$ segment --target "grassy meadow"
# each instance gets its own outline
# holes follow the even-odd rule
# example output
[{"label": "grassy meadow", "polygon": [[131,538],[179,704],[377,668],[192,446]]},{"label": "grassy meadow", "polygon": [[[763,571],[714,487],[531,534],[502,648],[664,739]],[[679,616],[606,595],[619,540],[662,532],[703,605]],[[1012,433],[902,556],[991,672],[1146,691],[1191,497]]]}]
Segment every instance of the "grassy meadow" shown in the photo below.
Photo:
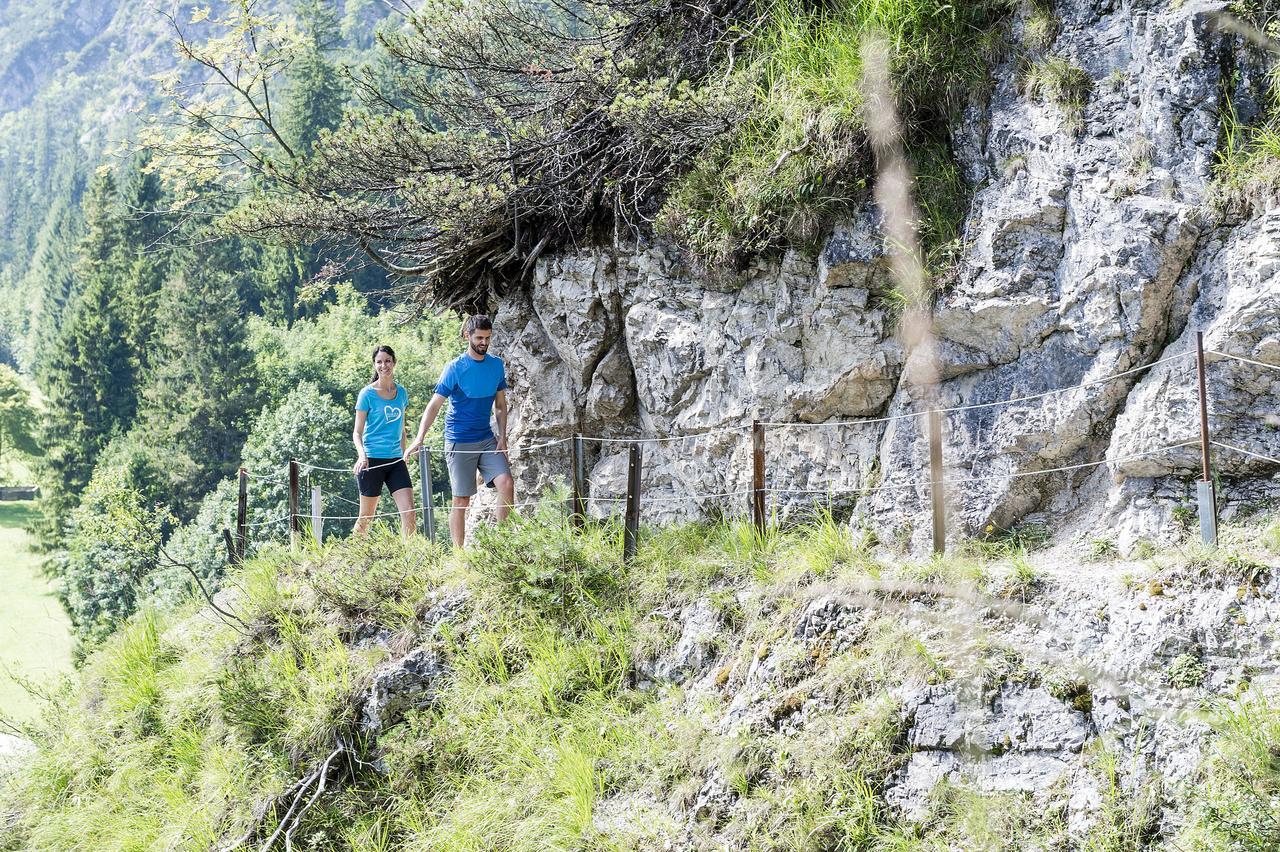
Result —
[{"label": "grassy meadow", "polygon": [[23,720],[31,717],[35,709],[34,701],[12,675],[33,678],[47,685],[52,675],[71,669],[71,641],[67,616],[52,594],[48,581],[40,572],[39,557],[28,549],[28,538],[24,527],[35,510],[35,502],[0,501],[0,586],[6,590],[4,607],[0,609],[0,717]]}]

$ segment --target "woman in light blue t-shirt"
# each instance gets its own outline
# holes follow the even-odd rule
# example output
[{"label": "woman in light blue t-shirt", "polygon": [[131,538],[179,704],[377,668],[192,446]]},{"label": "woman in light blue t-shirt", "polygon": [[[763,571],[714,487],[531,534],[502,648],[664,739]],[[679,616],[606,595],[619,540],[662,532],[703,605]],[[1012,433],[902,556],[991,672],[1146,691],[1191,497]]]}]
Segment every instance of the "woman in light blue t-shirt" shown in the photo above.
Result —
[{"label": "woman in light blue t-shirt", "polygon": [[370,383],[361,390],[357,399],[353,437],[358,457],[353,469],[360,492],[359,518],[355,528],[358,535],[366,533],[377,507],[384,485],[390,492],[400,514],[402,532],[405,537],[414,534],[416,527],[411,478],[403,458],[406,444],[405,429],[408,398],[405,389],[394,381],[395,353],[389,346],[379,345],[373,352],[374,373]]}]

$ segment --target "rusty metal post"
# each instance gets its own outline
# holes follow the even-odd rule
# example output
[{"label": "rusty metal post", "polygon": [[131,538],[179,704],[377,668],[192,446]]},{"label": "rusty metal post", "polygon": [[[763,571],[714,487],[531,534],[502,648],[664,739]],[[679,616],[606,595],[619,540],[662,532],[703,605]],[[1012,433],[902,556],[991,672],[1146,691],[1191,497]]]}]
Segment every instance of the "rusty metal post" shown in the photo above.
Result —
[{"label": "rusty metal post", "polygon": [[228,553],[228,564],[233,566],[239,564],[240,559],[234,542],[230,530],[224,527],[222,531],[224,540]]},{"label": "rusty metal post", "polygon": [[752,513],[755,527],[758,534],[763,536],[766,529],[765,451],[765,443],[764,428],[759,420],[754,420],[752,430],[753,472]]},{"label": "rusty metal post", "polygon": [[1211,474],[1210,439],[1208,415],[1208,404],[1203,333],[1198,331],[1196,336],[1201,448],[1202,474],[1201,480],[1197,484],[1197,499],[1201,533],[1203,542],[1208,545],[1215,545],[1217,538],[1216,496]]},{"label": "rusty metal post", "polygon": [[299,466],[296,460],[291,459],[289,463],[288,478],[288,504],[290,519],[290,546],[297,548],[300,531],[300,521],[298,511],[299,475]]},{"label": "rusty metal post", "polygon": [[946,541],[945,490],[943,479],[942,436],[942,423],[941,412],[931,408],[928,419],[931,485],[932,523],[932,549],[934,554],[941,555],[945,553]]},{"label": "rusty metal post", "polygon": [[585,498],[586,485],[585,466],[584,439],[582,433],[576,433],[572,443],[572,486],[571,509],[571,522],[575,527],[580,528],[584,527],[586,517]]},{"label": "rusty metal post", "polygon": [[630,564],[636,555],[640,513],[640,483],[642,464],[642,450],[639,442],[633,442],[630,447],[628,471],[628,483],[624,533],[624,563]]},{"label": "rusty metal post", "polygon": [[239,481],[235,536],[236,550],[236,561],[243,561],[247,547],[247,500],[248,474],[246,469],[242,467],[239,470]]},{"label": "rusty metal post", "polygon": [[436,534],[433,485],[430,472],[431,458],[430,449],[425,445],[420,448],[419,455],[420,479],[420,489],[422,493],[423,509],[423,532],[430,542],[436,543]]}]

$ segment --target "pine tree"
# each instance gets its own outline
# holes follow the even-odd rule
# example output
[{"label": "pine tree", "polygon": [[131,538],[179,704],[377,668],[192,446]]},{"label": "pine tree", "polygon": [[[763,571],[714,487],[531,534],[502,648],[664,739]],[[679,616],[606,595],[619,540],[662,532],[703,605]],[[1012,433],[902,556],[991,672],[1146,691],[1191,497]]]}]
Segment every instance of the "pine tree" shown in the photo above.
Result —
[{"label": "pine tree", "polygon": [[145,162],[138,162],[126,181],[122,191],[122,197],[125,238],[130,249],[129,268],[123,280],[120,297],[130,326],[129,338],[135,357],[137,374],[144,375],[151,362],[152,350],[157,334],[156,317],[159,297],[169,259],[165,240],[169,222],[167,217],[160,212],[164,202],[164,193],[158,176],[145,170]]},{"label": "pine tree", "polygon": [[55,342],[43,359],[41,375],[48,403],[41,444],[47,449],[46,475],[49,479],[45,505],[46,522],[39,531],[46,545],[54,546],[61,540],[67,513],[90,480],[97,456],[114,434],[129,429],[137,404],[136,355],[131,344],[131,328],[127,318],[127,304],[118,297],[131,268],[131,249],[121,214],[115,178],[106,171],[95,178],[85,199],[86,234],[79,246],[72,289],[80,291],[66,312]]},{"label": "pine tree", "polygon": [[295,5],[300,27],[305,35],[299,54],[290,65],[288,71],[288,91],[283,122],[284,131],[296,155],[305,157],[309,155],[321,131],[334,129],[341,119],[346,93],[338,70],[325,54],[339,39],[339,24],[334,8],[320,0],[300,0]]},{"label": "pine tree", "polygon": [[42,384],[47,377],[46,360],[56,345],[68,308],[78,294],[77,278],[74,271],[78,245],[83,233],[82,213],[69,199],[62,198],[49,212],[36,244],[36,248],[20,291],[34,294],[32,323],[27,350],[22,363],[31,367],[33,373]]},{"label": "pine tree", "polygon": [[198,257],[190,252],[178,259],[176,270],[164,284],[160,305],[161,328],[153,366],[148,375],[138,420],[152,446],[165,448],[175,510],[184,517],[192,511],[199,497],[220,479],[235,472],[251,419],[260,405],[252,352],[246,341],[246,326],[240,296],[243,274],[239,269],[236,241],[227,240],[208,248]]}]

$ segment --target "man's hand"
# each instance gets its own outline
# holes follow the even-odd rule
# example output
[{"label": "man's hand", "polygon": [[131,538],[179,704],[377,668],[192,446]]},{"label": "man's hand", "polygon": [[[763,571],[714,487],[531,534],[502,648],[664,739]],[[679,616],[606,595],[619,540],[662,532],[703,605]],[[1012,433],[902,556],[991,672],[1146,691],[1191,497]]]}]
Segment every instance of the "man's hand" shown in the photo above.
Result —
[{"label": "man's hand", "polygon": [[368,467],[368,460],[365,455],[361,454],[353,466],[353,472],[357,477]]},{"label": "man's hand", "polygon": [[508,443],[506,437],[504,436],[498,438],[496,444],[496,451],[506,454],[508,450]]},{"label": "man's hand", "polygon": [[423,442],[420,440],[416,440],[404,451],[403,458],[406,462],[418,454],[421,449]]}]

